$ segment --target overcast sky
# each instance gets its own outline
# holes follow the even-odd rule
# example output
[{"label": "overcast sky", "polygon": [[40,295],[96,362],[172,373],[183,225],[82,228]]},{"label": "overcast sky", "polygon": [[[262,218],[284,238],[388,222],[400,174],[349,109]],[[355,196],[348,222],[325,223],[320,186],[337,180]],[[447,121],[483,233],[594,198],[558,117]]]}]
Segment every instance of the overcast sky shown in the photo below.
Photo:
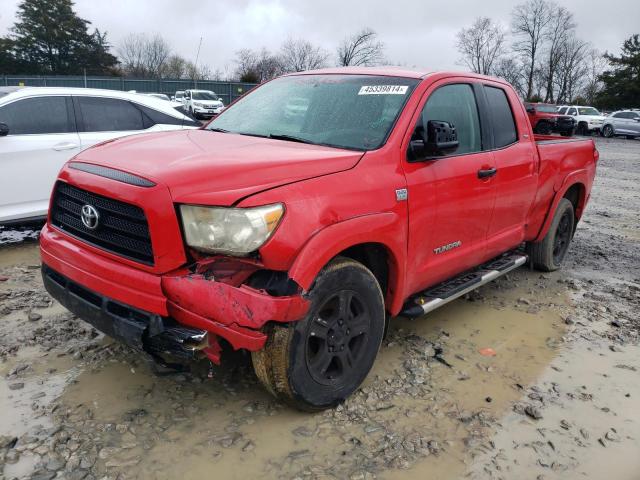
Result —
[{"label": "overcast sky", "polygon": [[[76,12],[102,31],[107,31],[109,40],[116,48],[126,35],[132,32],[159,33],[168,40],[175,52],[191,60],[195,59],[199,38],[204,37],[199,61],[213,68],[233,70],[234,51],[244,47],[277,49],[286,38],[304,38],[328,50],[333,64],[337,43],[349,34],[365,26],[373,28],[386,46],[385,55],[391,63],[435,69],[460,69],[455,43],[456,31],[470,25],[477,16],[488,16],[508,27],[511,9],[517,2],[502,0],[411,0],[313,0],[181,0],[76,0]],[[573,12],[578,25],[578,35],[602,51],[618,52],[623,40],[634,33],[640,33],[640,0],[617,0],[610,2],[591,0],[567,0],[558,2]],[[6,35],[15,21],[15,14],[19,0],[0,0],[0,35]]]}]

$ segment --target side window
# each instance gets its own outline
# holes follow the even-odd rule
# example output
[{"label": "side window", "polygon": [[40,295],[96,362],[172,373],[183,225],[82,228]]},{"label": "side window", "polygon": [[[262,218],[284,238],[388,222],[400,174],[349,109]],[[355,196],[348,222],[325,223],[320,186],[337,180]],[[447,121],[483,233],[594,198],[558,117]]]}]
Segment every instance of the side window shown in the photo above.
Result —
[{"label": "side window", "polygon": [[482,151],[481,131],[478,110],[472,87],[467,84],[451,84],[439,88],[432,93],[426,103],[422,112],[421,119],[425,129],[429,120],[448,121],[456,127],[458,138],[459,146],[453,155],[458,155]]},{"label": "side window", "polygon": [[75,123],[71,111],[68,107],[67,97],[59,96],[44,96],[19,100],[4,106],[0,108],[0,122],[9,125],[9,135],[40,134],[65,133],[75,132]]},{"label": "side window", "polygon": [[576,116],[577,112],[575,108],[569,108],[567,112],[567,114],[572,116]]},{"label": "side window", "polygon": [[141,130],[145,129],[143,113],[128,101],[118,99],[95,97],[90,97],[78,96],[77,99],[84,123],[84,127],[83,131],[88,132],[117,131],[128,131]]},{"label": "side window", "polygon": [[487,97],[488,109],[492,121],[494,138],[494,148],[501,148],[512,144],[517,141],[517,132],[513,114],[506,93],[503,89],[489,86],[483,86]]},{"label": "side window", "polygon": [[610,116],[612,118],[623,118],[622,113],[615,113]]}]

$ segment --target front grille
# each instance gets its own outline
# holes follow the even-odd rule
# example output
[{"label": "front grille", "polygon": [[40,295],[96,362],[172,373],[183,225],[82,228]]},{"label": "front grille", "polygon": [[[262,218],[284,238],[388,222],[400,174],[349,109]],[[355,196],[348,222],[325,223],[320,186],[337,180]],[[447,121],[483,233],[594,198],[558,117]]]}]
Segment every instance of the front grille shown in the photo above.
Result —
[{"label": "front grille", "polygon": [[[63,182],[58,182],[54,190],[51,215],[51,221],[54,226],[83,241],[102,249],[145,264],[152,265],[154,260],[147,219],[143,210],[136,206],[74,187]],[[90,229],[83,224],[81,217],[82,206],[89,205],[95,208],[99,215],[98,226],[94,229]]]}]

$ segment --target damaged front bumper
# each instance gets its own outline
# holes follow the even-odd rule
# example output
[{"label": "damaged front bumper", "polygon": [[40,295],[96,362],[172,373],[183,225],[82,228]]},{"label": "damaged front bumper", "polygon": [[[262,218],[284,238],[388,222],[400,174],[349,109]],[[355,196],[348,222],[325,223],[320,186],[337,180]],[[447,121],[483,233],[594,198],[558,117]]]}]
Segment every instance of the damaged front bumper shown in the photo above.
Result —
[{"label": "damaged front bumper", "polygon": [[144,272],[93,253],[81,244],[46,225],[41,233],[40,246],[43,265],[43,281],[48,292],[74,314],[105,333],[154,356],[167,355],[187,360],[205,356],[215,363],[220,363],[220,339],[225,339],[234,349],[261,350],[267,339],[261,328],[268,322],[289,322],[302,318],[308,310],[308,301],[299,293],[289,295],[275,296],[242,283],[246,276],[226,276],[226,280],[217,281],[215,271],[209,273],[185,269],[163,275]]}]

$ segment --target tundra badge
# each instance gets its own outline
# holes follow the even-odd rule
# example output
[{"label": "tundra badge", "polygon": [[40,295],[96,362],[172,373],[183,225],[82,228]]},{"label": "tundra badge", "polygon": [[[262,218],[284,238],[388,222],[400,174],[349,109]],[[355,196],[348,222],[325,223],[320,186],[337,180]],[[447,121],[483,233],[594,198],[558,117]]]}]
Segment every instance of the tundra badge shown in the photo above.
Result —
[{"label": "tundra badge", "polygon": [[459,240],[454,242],[438,247],[434,249],[434,253],[437,254],[443,253],[445,252],[461,246],[462,242]]}]

